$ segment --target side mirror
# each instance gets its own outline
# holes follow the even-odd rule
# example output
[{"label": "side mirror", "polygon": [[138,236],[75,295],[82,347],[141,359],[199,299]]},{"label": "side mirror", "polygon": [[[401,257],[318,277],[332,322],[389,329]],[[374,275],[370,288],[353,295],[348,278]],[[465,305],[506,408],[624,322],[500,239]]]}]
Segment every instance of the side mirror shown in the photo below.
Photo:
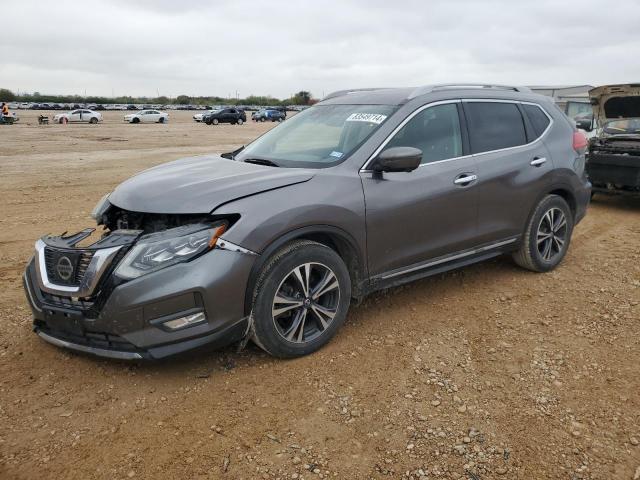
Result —
[{"label": "side mirror", "polygon": [[392,147],[380,153],[373,165],[372,169],[377,172],[410,172],[414,170],[420,165],[422,158],[422,151],[416,148],[410,147]]},{"label": "side mirror", "polygon": [[584,130],[587,132],[591,132],[593,129],[593,119],[589,118],[585,118],[587,119],[580,119],[576,121],[576,124],[577,128]]}]

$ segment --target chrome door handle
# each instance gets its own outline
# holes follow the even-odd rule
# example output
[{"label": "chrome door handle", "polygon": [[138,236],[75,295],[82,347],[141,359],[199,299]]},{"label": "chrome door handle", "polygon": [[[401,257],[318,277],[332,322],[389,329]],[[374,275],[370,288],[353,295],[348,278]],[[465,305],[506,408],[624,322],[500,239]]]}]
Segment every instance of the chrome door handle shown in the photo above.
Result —
[{"label": "chrome door handle", "polygon": [[478,179],[477,175],[473,174],[472,175],[468,175],[459,177],[454,180],[454,184],[459,185],[464,185],[470,183]]},{"label": "chrome door handle", "polygon": [[545,162],[546,164],[547,159],[543,157],[539,157],[541,158],[534,158],[530,163],[531,166],[533,166],[537,167],[543,165]]}]

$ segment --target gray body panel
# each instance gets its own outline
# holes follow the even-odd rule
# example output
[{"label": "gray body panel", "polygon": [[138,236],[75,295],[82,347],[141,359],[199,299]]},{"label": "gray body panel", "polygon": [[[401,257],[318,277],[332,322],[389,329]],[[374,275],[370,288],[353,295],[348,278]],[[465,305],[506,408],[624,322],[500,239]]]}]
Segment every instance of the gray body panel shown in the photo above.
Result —
[{"label": "gray body panel", "polygon": [[305,181],[313,177],[316,171],[301,169],[277,169],[246,163],[230,161],[218,156],[204,156],[183,159],[157,166],[137,174],[119,185],[109,197],[111,203],[123,209],[137,212],[175,214],[208,213],[220,205],[234,199]]},{"label": "gray body panel", "polygon": [[454,186],[454,179],[462,173],[473,173],[476,169],[473,157],[467,157],[452,161],[423,165],[411,173],[387,173],[382,175],[367,171],[361,174],[366,200],[367,235],[368,239],[367,259],[371,277],[448,253],[469,248],[477,242],[478,196],[474,186]]}]

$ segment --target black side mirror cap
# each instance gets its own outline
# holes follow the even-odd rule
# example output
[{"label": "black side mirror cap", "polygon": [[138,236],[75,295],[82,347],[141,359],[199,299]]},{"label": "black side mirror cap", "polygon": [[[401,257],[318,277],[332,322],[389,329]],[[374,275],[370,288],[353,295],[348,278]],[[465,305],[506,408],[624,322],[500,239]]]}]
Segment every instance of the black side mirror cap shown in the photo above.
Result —
[{"label": "black side mirror cap", "polygon": [[418,168],[422,160],[422,150],[411,147],[392,147],[381,152],[375,160],[373,164],[372,169],[377,172],[410,172]]}]

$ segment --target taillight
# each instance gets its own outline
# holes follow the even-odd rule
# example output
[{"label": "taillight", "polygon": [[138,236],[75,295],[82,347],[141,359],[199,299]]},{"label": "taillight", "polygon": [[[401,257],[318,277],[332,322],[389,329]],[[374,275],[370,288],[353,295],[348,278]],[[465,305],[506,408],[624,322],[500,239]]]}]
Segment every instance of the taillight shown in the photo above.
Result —
[{"label": "taillight", "polygon": [[574,131],[573,136],[573,148],[575,151],[579,151],[583,150],[587,147],[588,143],[587,139],[583,132],[579,131]]}]

